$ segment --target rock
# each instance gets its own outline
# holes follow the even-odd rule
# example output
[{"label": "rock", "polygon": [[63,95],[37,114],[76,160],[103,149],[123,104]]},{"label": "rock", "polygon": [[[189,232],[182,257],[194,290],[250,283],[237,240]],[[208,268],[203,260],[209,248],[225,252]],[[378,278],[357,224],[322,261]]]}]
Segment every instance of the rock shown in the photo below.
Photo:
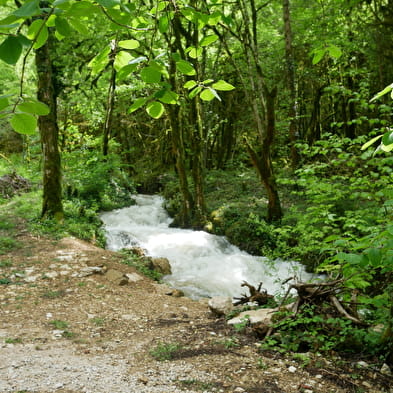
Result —
[{"label": "rock", "polygon": [[142,257],[146,255],[146,250],[142,249],[144,248],[138,247],[133,247],[131,248],[130,249],[130,250],[133,254],[137,256]]},{"label": "rock", "polygon": [[289,366],[291,367],[288,367],[288,371],[291,373],[295,373],[297,370],[297,368],[293,366]]},{"label": "rock", "polygon": [[127,276],[121,272],[117,270],[113,269],[109,269],[106,273],[106,278],[113,283],[121,286],[127,284],[129,280]]},{"label": "rock", "polygon": [[240,387],[236,387],[234,390],[234,393],[241,393],[246,392],[246,390]]},{"label": "rock", "polygon": [[359,361],[356,363],[359,368],[365,368],[369,367],[368,363],[364,361]]},{"label": "rock", "polygon": [[172,273],[170,264],[168,259],[166,258],[149,258],[149,268],[158,272],[164,275],[168,275]]},{"label": "rock", "polygon": [[166,293],[166,295],[176,297],[181,297],[185,296],[184,292],[180,290],[176,289],[172,290]]},{"label": "rock", "polygon": [[89,267],[82,268],[79,273],[78,276],[79,277],[86,277],[95,274],[101,274],[105,273],[106,268],[99,266],[87,266]]},{"label": "rock", "polygon": [[385,362],[382,366],[380,371],[382,375],[383,374],[388,376],[392,376],[392,372],[389,366],[388,366]]},{"label": "rock", "polygon": [[264,308],[262,309],[245,311],[241,313],[237,316],[231,319],[227,322],[229,325],[233,325],[241,323],[246,319],[248,319],[251,325],[256,324],[262,323],[268,325],[272,323],[272,317],[277,310],[276,308]]},{"label": "rock", "polygon": [[136,282],[144,279],[143,278],[141,275],[140,275],[136,273],[129,273],[125,274],[129,281],[130,282]]},{"label": "rock", "polygon": [[224,316],[230,313],[233,309],[232,299],[229,297],[224,297],[220,296],[209,299],[208,303],[208,306],[211,312],[218,316]]}]

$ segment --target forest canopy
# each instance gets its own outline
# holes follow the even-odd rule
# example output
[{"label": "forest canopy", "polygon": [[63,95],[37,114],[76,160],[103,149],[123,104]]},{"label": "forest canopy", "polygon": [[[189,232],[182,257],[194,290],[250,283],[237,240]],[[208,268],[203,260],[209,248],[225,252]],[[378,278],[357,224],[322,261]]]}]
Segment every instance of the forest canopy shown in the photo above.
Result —
[{"label": "forest canopy", "polygon": [[96,223],[96,212],[126,203],[130,191],[163,192],[177,226],[205,229],[226,236],[249,252],[300,260],[311,268],[341,278],[348,288],[358,291],[357,302],[368,309],[370,324],[383,324],[380,336],[363,329],[361,339],[367,342],[368,350],[393,361],[392,307],[393,241],[393,155],[392,117],[393,113],[393,0],[150,0],[134,2],[126,0],[0,0],[0,160],[7,165],[18,155],[26,165],[34,160],[42,171],[42,206],[39,217],[60,223],[69,220],[70,215]]}]

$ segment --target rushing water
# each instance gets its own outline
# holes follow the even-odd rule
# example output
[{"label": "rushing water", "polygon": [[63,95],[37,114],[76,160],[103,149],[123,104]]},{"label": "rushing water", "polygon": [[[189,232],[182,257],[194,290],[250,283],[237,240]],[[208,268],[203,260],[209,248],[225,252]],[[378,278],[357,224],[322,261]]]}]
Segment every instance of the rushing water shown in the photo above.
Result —
[{"label": "rushing water", "polygon": [[257,286],[261,281],[265,289],[272,294],[283,291],[283,286],[279,283],[295,274],[298,278],[306,279],[311,278],[297,262],[271,261],[264,257],[258,257],[252,256],[229,243],[225,237],[213,235],[203,231],[195,231],[169,227],[171,220],[162,205],[164,200],[159,196],[137,195],[133,197],[136,204],[129,207],[101,214],[101,218],[104,223],[108,249],[115,251],[136,246],[144,248],[151,257],[166,257],[171,262],[172,274],[164,277],[164,281],[173,287],[183,290],[186,295],[194,298],[216,296],[237,296],[246,292],[240,285],[244,281]]}]

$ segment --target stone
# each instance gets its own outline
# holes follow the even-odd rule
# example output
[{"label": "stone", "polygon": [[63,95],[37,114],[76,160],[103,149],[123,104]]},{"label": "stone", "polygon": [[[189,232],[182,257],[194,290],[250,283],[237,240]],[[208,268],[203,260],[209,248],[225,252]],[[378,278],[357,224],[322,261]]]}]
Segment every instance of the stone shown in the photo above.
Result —
[{"label": "stone", "polygon": [[106,278],[113,283],[121,286],[124,285],[126,285],[128,282],[129,281],[127,276],[121,272],[115,269],[109,269],[106,273]]},{"label": "stone", "polygon": [[293,366],[289,366],[291,367],[288,367],[288,371],[292,373],[295,373],[297,370],[297,368]]},{"label": "stone", "polygon": [[86,277],[95,274],[102,274],[104,273],[106,269],[104,267],[98,266],[87,266],[89,267],[82,268],[79,273],[78,276],[79,277]]},{"label": "stone", "polygon": [[166,258],[150,258],[149,261],[149,268],[158,272],[164,275],[169,275],[172,273],[170,264],[168,259]]},{"label": "stone", "polygon": [[392,372],[389,366],[388,366],[385,362],[382,366],[380,371],[382,375],[383,374],[388,376],[392,376]]},{"label": "stone", "polygon": [[181,297],[185,296],[184,292],[178,289],[173,289],[175,290],[172,290],[166,293],[166,295],[174,297]]},{"label": "stone", "polygon": [[129,273],[125,274],[129,281],[130,282],[137,282],[144,279],[143,278],[141,275],[140,275],[136,273]]},{"label": "stone", "polygon": [[227,315],[233,310],[233,306],[232,299],[229,297],[217,296],[217,297],[210,298],[208,302],[208,306],[211,312],[216,315],[219,316],[223,316]]},{"label": "stone", "polygon": [[358,361],[357,364],[358,367],[361,368],[367,368],[369,366],[367,362],[363,361]]},{"label": "stone", "polygon": [[227,321],[228,325],[233,325],[241,323],[246,319],[248,319],[251,325],[263,323],[263,324],[268,325],[272,323],[272,317],[277,310],[276,308],[265,308],[261,309],[244,311],[237,316]]}]

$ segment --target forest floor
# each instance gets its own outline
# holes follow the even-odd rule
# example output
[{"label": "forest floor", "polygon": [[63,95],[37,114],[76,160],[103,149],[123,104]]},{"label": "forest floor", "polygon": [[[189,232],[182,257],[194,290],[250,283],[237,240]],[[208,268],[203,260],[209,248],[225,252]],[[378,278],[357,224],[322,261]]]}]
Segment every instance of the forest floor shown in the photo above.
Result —
[{"label": "forest floor", "polygon": [[[299,392],[329,393],[360,392],[388,392],[393,381],[369,365],[354,361],[345,361],[337,356],[330,359],[310,354],[295,355],[290,353],[281,354],[261,351],[257,340],[250,335],[242,334],[227,325],[225,319],[215,317],[209,310],[206,301],[197,301],[184,297],[169,296],[167,287],[137,273],[133,268],[122,263],[120,255],[73,238],[57,240],[31,235],[20,223],[17,236],[18,246],[8,253],[0,256],[1,275],[0,296],[0,392],[116,393],[135,392],[145,393],[210,392],[286,393]],[[130,281],[125,285],[120,285],[102,272],[106,269],[113,269],[129,275]]]}]

